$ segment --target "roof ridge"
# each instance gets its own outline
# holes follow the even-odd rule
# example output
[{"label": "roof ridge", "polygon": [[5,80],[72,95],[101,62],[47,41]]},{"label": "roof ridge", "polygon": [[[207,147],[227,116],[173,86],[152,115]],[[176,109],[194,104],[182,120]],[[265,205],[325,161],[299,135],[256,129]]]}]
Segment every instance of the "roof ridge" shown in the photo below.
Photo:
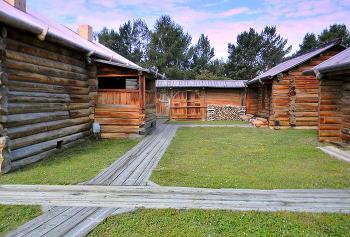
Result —
[{"label": "roof ridge", "polygon": [[328,46],[334,44],[335,46],[340,39],[339,45],[340,43],[341,45],[342,40],[341,36],[340,38],[337,38],[333,40],[327,42],[323,44],[317,46],[313,48],[296,54],[288,58],[284,59],[282,59],[280,63],[285,62],[298,57],[306,54],[320,49]]}]

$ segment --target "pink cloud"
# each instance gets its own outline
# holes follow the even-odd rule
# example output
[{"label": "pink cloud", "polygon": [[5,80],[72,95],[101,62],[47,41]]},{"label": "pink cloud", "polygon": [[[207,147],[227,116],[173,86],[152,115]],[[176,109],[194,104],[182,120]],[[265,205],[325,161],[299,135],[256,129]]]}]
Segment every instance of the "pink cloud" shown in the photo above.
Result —
[{"label": "pink cloud", "polygon": [[238,14],[245,12],[249,10],[247,7],[240,7],[242,8],[238,8],[232,9],[226,12],[221,13],[220,16],[225,17],[226,17]]}]

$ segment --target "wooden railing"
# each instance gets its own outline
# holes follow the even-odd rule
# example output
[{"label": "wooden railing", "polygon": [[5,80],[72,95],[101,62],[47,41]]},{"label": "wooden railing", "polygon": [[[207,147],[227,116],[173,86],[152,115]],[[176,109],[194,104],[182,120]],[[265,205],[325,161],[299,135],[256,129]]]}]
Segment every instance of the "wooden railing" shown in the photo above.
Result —
[{"label": "wooden railing", "polygon": [[114,89],[108,90],[110,89],[100,89],[98,92],[98,104],[139,104],[139,91],[137,90]]}]

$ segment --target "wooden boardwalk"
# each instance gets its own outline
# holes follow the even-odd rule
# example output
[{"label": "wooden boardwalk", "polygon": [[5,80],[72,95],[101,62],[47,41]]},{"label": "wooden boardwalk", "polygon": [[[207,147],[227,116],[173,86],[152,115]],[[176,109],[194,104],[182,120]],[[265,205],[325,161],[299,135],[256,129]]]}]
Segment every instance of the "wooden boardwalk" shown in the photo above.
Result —
[{"label": "wooden boardwalk", "polygon": [[[86,215],[96,212],[100,206],[99,212],[105,212],[110,214],[122,207],[131,209],[140,208],[164,209],[164,208],[187,209],[215,209],[247,211],[248,210],[271,211],[314,212],[341,213],[350,213],[350,189],[289,189],[267,190],[241,189],[209,189],[203,188],[169,187],[133,186],[88,186],[84,185],[72,186],[36,185],[2,185],[0,188],[0,203],[11,205],[31,205],[66,206],[83,207],[82,213]],[[71,208],[76,211],[80,208]]]},{"label": "wooden boardwalk", "polygon": [[251,190],[229,189],[210,189],[171,187],[155,187],[147,186],[149,177],[166,150],[179,126],[161,124],[158,128],[110,166],[95,177],[79,185],[64,186],[48,185],[0,185],[0,204],[19,205],[43,205],[46,209],[45,213],[6,235],[7,237],[12,236],[84,236],[109,216],[132,211],[140,207],[151,208],[180,208],[246,210],[312,212],[331,212],[350,213],[350,190]]},{"label": "wooden boardwalk", "polygon": [[[83,183],[85,185],[147,185],[148,179],[169,145],[179,126],[161,124],[149,135],[139,142],[139,143],[102,172],[92,179]],[[6,235],[7,236],[48,236],[52,237],[59,236],[84,236],[105,219],[109,216],[134,210],[133,208],[113,208],[74,206],[67,203],[68,207],[63,207],[56,203],[55,207],[50,208],[42,215],[30,221],[24,225]],[[36,205],[47,205],[42,202]],[[32,199],[37,196],[33,194]],[[32,197],[27,194],[27,198]]]}]

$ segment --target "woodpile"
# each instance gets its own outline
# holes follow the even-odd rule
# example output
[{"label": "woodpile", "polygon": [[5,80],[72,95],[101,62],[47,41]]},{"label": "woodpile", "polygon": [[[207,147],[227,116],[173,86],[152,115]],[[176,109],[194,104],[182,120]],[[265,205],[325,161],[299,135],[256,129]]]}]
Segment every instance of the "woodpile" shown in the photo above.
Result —
[{"label": "woodpile", "polygon": [[207,108],[207,120],[210,121],[239,121],[241,120],[241,116],[245,115],[246,110],[246,106],[236,106],[228,105],[224,106],[212,105],[208,105]]}]

